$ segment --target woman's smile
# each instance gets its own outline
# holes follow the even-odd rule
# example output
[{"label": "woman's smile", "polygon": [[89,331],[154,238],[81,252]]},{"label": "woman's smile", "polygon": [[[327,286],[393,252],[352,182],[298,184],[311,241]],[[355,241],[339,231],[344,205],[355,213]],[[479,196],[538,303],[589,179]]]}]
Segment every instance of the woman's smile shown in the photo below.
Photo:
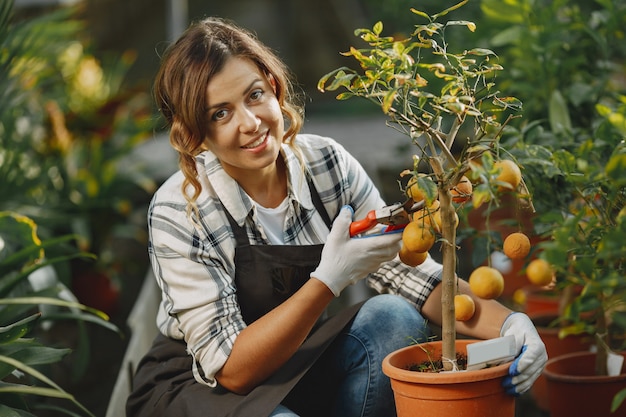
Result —
[{"label": "woman's smile", "polygon": [[[262,150],[259,148],[263,145],[267,145],[266,144],[269,134],[267,130],[264,134],[255,140],[241,147],[245,149],[256,150]],[[260,149],[255,149],[258,148]]]}]

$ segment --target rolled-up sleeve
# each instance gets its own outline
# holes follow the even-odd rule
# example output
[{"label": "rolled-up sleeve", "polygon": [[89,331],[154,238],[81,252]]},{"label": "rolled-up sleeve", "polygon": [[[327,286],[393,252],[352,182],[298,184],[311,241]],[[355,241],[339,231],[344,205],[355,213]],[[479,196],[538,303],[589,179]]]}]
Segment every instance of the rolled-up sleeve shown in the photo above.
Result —
[{"label": "rolled-up sleeve", "polygon": [[414,305],[420,312],[426,300],[435,287],[441,282],[442,265],[437,262],[429,256],[425,262],[416,267],[411,267],[401,262],[397,256],[394,260],[382,264],[378,271],[369,275],[366,280],[367,285],[379,293],[388,293],[402,296]]},{"label": "rolled-up sleeve", "polygon": [[194,357],[194,374],[199,382],[212,386],[216,384],[214,376],[225,363],[237,336],[245,326],[236,298],[234,280],[232,236],[226,225],[212,231],[210,235],[199,235],[201,228],[195,228],[188,219],[185,208],[167,201],[153,200],[149,213],[150,246],[149,250],[154,271],[162,293],[162,300],[157,319],[160,331],[169,337],[185,340],[189,354]]}]

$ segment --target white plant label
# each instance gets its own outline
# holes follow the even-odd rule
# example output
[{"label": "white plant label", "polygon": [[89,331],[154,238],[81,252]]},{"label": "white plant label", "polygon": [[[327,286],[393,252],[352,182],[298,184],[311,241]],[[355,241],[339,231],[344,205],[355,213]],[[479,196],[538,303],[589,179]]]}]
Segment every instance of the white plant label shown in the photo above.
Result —
[{"label": "white plant label", "polygon": [[614,354],[616,353],[609,352],[607,360],[608,376],[615,376],[620,375],[624,360],[624,358],[622,355]]}]

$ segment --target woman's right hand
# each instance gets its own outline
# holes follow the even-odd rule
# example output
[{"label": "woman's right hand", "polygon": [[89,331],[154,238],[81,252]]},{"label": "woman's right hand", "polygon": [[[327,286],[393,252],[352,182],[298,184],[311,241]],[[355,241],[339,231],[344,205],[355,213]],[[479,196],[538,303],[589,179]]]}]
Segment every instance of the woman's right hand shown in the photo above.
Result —
[{"label": "woman's right hand", "polygon": [[316,270],[311,273],[311,277],[321,281],[338,297],[345,288],[377,270],[381,263],[391,260],[397,255],[401,245],[401,233],[390,233],[357,238],[350,238],[349,228],[352,221],[353,211],[350,206],[344,206],[333,223],[330,233],[322,251],[321,260]]}]

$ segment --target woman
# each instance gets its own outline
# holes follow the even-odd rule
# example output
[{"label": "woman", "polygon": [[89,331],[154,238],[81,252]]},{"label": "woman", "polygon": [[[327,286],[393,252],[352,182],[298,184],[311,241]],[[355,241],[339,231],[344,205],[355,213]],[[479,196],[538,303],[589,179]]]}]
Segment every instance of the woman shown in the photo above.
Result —
[{"label": "woman", "polygon": [[[415,269],[398,261],[399,233],[378,233],[375,237],[349,238],[350,222],[385,204],[359,163],[332,139],[298,133],[302,123],[301,110],[295,103],[287,68],[269,49],[246,31],[220,19],[209,18],[191,26],[165,54],[154,84],[158,107],[169,124],[171,144],[179,153],[181,170],[164,183],[155,195],[149,210],[150,257],[162,296],[157,322],[161,333],[139,366],[127,407],[128,416],[395,416],[392,390],[379,365],[386,354],[406,345],[410,337],[423,340],[428,336],[427,321],[440,323],[440,265],[430,259]],[[515,333],[520,354],[508,382],[510,392],[517,395],[528,389],[546,362],[545,349],[527,316],[512,312],[494,301],[478,300],[475,318],[458,326],[460,332],[480,339]],[[331,301],[350,285],[362,279],[381,294],[328,318],[324,314]],[[460,290],[469,292],[464,282]]]}]

